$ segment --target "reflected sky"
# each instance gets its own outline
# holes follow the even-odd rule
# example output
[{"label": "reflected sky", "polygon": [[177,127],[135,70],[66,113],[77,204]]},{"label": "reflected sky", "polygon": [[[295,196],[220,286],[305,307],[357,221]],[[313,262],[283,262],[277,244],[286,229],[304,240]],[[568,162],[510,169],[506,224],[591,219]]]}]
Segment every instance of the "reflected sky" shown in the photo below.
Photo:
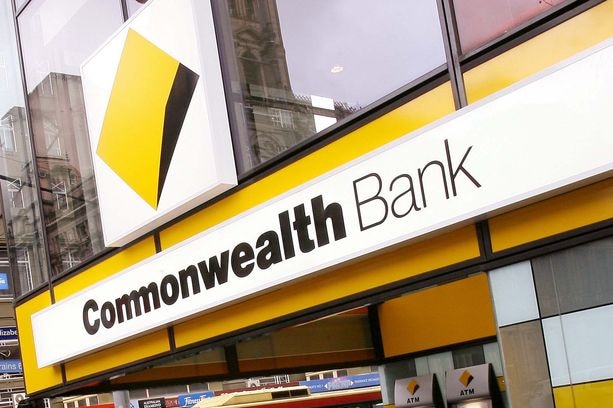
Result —
[{"label": "reflected sky", "polygon": [[311,0],[307,1],[277,0],[277,4],[292,89],[295,94],[323,96],[363,107],[444,63],[445,57],[438,13],[435,0],[425,1],[388,0],[381,2],[366,0]]}]

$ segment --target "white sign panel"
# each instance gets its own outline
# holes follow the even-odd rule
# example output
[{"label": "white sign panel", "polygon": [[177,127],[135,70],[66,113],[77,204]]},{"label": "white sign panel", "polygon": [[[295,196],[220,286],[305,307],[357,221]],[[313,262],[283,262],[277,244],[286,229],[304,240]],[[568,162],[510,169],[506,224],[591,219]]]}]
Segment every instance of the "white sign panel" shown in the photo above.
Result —
[{"label": "white sign panel", "polygon": [[237,184],[217,47],[209,2],[196,0],[155,0],[150,2],[89,59],[82,66],[82,79],[104,237],[106,246],[119,246],[129,242]]},{"label": "white sign panel", "polygon": [[[613,167],[613,45],[608,44],[491,99],[456,113],[432,126],[403,138],[190,239],[55,304],[32,316],[38,365],[42,367],[62,361],[294,280],[440,229],[485,216],[575,183],[606,177]],[[56,336],[59,327],[64,335]]]}]

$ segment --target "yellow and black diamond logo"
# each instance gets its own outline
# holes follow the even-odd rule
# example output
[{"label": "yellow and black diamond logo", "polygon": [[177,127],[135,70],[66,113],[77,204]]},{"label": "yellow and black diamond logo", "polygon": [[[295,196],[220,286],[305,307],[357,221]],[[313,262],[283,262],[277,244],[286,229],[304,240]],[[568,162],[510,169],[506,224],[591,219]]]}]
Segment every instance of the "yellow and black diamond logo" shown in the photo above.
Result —
[{"label": "yellow and black diamond logo", "polygon": [[467,370],[465,370],[461,375],[459,378],[460,383],[462,383],[467,388],[474,378],[471,373]]},{"label": "yellow and black diamond logo", "polygon": [[414,395],[417,391],[419,389],[419,385],[417,381],[414,379],[407,384],[407,391],[411,394],[409,395]]},{"label": "yellow and black diamond logo", "polygon": [[128,32],[113,85],[97,148],[97,155],[145,201],[153,208],[157,209],[171,161],[199,76],[132,29]]}]

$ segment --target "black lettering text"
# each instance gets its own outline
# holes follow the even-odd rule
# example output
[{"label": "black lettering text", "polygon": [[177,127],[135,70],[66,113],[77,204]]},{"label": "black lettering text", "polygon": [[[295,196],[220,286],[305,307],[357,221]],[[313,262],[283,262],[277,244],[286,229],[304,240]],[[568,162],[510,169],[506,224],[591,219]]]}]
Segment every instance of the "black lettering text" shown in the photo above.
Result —
[{"label": "black lettering text", "polygon": [[[372,173],[353,181],[354,193],[359,222],[361,231],[374,227],[383,223],[387,217],[388,213],[388,205],[384,198],[380,196],[382,189],[382,181],[380,176],[376,173]],[[370,178],[371,183],[374,180],[377,184],[377,192],[373,195],[363,198],[360,193],[359,188],[359,183],[367,183]],[[364,220],[362,207],[368,204],[370,204],[368,213],[372,215],[368,218],[372,218],[373,213],[377,214],[376,210],[378,207],[379,211],[375,220],[370,220],[370,224],[365,225]],[[375,209],[373,209],[372,205],[377,205]]]}]

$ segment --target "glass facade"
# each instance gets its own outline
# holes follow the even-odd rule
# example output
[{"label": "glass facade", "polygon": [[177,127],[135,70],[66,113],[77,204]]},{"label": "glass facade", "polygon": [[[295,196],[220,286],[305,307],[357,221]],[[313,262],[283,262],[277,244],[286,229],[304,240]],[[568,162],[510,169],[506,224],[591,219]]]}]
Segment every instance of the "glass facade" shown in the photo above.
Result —
[{"label": "glass facade", "polygon": [[610,278],[613,264],[613,238],[608,238],[563,250],[491,271],[490,280],[499,328],[499,339],[505,364],[506,379],[511,402],[522,407],[554,407],[553,388],[613,379],[613,353],[609,347],[613,317],[613,299],[610,294],[613,289]]},{"label": "glass facade", "polygon": [[445,63],[445,54],[436,1],[432,0],[413,3],[397,0],[380,3],[363,0],[317,0],[305,2],[282,0],[228,0],[219,17],[225,30],[226,71],[230,80],[229,108],[235,124],[235,147],[239,173],[246,172],[304,141]]},{"label": "glass facade", "polygon": [[56,275],[75,266],[104,249],[91,155],[88,138],[85,111],[79,72],[80,64],[120,26],[123,20],[120,2],[83,1],[76,8],[74,3],[57,4],[53,1],[32,1],[17,20],[22,44],[24,65],[33,137],[39,176],[43,210],[52,275]]},{"label": "glass facade", "polygon": [[532,260],[537,293],[541,313],[545,342],[547,346],[553,385],[563,385],[599,381],[613,378],[613,353],[610,349],[609,342],[613,320],[613,282],[611,278],[613,261],[613,238],[607,238],[538,258]]},{"label": "glass facade", "polygon": [[147,1],[148,0],[127,0],[126,3],[129,17],[130,17],[140,9]]},{"label": "glass facade", "polygon": [[[213,3],[226,86],[226,93],[239,175],[249,174],[293,147],[306,144],[327,128],[347,121],[373,109],[391,95],[405,92],[446,67],[445,38],[440,24],[442,20],[436,0],[413,3],[397,0],[380,3],[350,0],[295,2],[287,0],[225,0]],[[17,18],[27,97],[23,97],[14,37],[10,1],[4,0],[3,13],[9,24],[3,25],[2,41],[14,44],[4,49],[0,65],[7,85],[2,92],[3,114],[0,124],[0,142],[8,160],[4,160],[3,200],[11,258],[18,277],[15,284],[18,294],[26,293],[47,280],[90,259],[104,250],[79,69],[81,63],[119,27],[124,19],[123,10],[131,17],[147,0],[56,2],[49,0],[36,0],[15,3],[20,12]],[[469,19],[477,15],[472,4],[458,0],[454,5],[464,52],[498,36],[499,31],[476,25]],[[515,26],[553,6],[530,7],[522,2],[507,2],[506,14],[500,12],[499,25]]]},{"label": "glass facade", "polygon": [[[523,0],[479,1],[453,0],[454,18],[445,20],[438,1],[313,0],[304,2],[285,0],[214,0],[213,5],[238,174],[247,185],[273,164],[347,127],[358,126],[364,114],[375,116],[419,96],[433,96],[429,91],[451,78],[447,69],[459,69],[459,79],[468,72],[462,64],[455,68],[447,60],[475,53],[544,16],[575,2],[558,0],[529,2]],[[381,330],[366,312],[341,314],[295,326],[294,315],[287,317],[288,327],[260,334],[267,321],[244,326],[245,332],[256,331],[258,335],[244,336],[240,328],[229,343],[204,350],[200,344],[178,346],[184,359],[164,364],[152,363],[146,378],[135,372],[113,378],[114,386],[151,380],[162,383],[170,371],[177,375],[164,392],[177,393],[209,389],[202,377],[216,378],[297,370],[312,365],[317,369],[338,366],[342,369],[310,373],[307,378],[335,378],[352,372],[345,365],[378,364],[385,403],[393,401],[393,379],[436,373],[440,380],[448,370],[491,363],[509,407],[556,407],[556,389],[613,380],[613,353],[608,341],[613,333],[613,240],[609,238],[537,257],[487,272],[487,287],[496,312],[491,334],[462,341],[446,340],[437,345],[382,357]],[[0,0],[0,185],[2,218],[0,236],[0,297],[29,295],[66,271],[78,273],[84,262],[96,262],[104,252],[79,67],[128,18],[137,13],[147,0],[118,0],[108,1]],[[440,21],[453,21],[462,49],[455,55]],[[402,324],[415,334],[414,319],[407,313]],[[432,324],[426,324],[423,337],[432,338]],[[457,92],[465,91],[461,80],[451,83]],[[383,291],[377,302],[388,302]],[[251,386],[244,379],[237,382],[241,386]]]},{"label": "glass facade", "polygon": [[453,0],[455,14],[462,53],[466,54],[486,44],[515,30],[537,16],[550,12],[561,5],[569,2],[569,0],[545,0],[541,1],[525,0]]},{"label": "glass facade", "polygon": [[13,287],[15,294],[25,293],[43,284],[48,278],[40,204],[37,194],[39,181],[35,174],[35,167],[26,117],[25,103],[19,65],[17,46],[15,39],[14,23],[10,1],[4,0],[0,2],[0,183],[2,195],[2,212],[6,230],[5,239],[11,266],[14,272]]},{"label": "glass facade", "polygon": [[613,239],[605,239],[557,253],[537,258],[532,261],[534,276],[541,316],[548,317],[596,307],[613,303],[613,275],[611,271],[613,263]]}]

